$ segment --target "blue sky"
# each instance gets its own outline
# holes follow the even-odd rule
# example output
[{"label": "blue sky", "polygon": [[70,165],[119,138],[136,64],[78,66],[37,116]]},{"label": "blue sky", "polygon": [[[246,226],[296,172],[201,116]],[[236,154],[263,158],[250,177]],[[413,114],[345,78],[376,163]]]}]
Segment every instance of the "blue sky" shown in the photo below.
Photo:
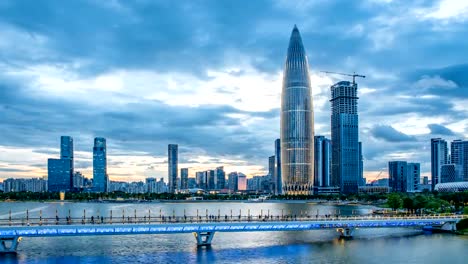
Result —
[{"label": "blue sky", "polygon": [[228,171],[242,171],[250,176],[265,174],[268,157],[274,153],[274,140],[279,137],[279,114],[282,70],[290,33],[295,23],[301,32],[310,64],[317,135],[330,136],[329,86],[343,77],[326,75],[319,71],[358,72],[368,77],[359,81],[360,138],[363,143],[365,174],[370,180],[382,171],[385,177],[388,160],[402,159],[421,163],[423,174],[430,176],[430,137],[443,137],[449,140],[466,138],[468,131],[468,2],[455,0],[415,1],[370,0],[366,1],[120,1],[49,1],[5,0],[0,2],[0,180],[10,177],[38,177],[46,175],[47,157],[59,157],[59,135],[73,135],[75,143],[76,168],[91,178],[93,137],[106,137],[108,141],[109,174],[112,180],[141,180],[148,176],[167,177],[167,143],[179,143],[180,167],[189,167],[191,176],[197,171],[224,165]]}]

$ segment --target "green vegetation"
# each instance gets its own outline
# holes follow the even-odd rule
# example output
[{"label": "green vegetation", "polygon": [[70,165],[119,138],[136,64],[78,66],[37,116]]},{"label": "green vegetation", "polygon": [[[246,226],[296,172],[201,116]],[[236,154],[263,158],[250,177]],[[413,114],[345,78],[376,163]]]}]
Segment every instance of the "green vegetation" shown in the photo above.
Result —
[{"label": "green vegetation", "polygon": [[[398,209],[399,208],[403,205],[403,201],[399,194],[395,193],[390,193],[387,199],[387,202],[388,206],[394,210]],[[406,198],[405,199],[406,201]]]}]

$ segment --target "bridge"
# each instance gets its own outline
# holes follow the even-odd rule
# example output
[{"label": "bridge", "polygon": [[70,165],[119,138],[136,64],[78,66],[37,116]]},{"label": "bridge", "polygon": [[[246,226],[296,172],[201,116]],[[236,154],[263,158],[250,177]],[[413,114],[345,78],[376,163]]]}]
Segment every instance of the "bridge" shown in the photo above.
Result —
[{"label": "bridge", "polygon": [[218,215],[194,216],[164,216],[154,217],[148,216],[140,217],[132,216],[115,218],[110,217],[72,218],[68,216],[63,220],[58,217],[52,218],[42,218],[0,219],[0,253],[16,253],[18,245],[23,237],[89,236],[102,235],[128,235],[193,233],[196,240],[197,246],[210,246],[215,232],[252,232],[275,231],[303,231],[325,229],[335,229],[344,238],[352,237],[354,230],[358,228],[412,228],[435,227],[450,231],[456,230],[456,223],[468,215],[420,215],[399,217],[393,216],[318,216],[303,215],[298,217],[293,215],[281,216],[250,216],[252,215],[231,217]]}]

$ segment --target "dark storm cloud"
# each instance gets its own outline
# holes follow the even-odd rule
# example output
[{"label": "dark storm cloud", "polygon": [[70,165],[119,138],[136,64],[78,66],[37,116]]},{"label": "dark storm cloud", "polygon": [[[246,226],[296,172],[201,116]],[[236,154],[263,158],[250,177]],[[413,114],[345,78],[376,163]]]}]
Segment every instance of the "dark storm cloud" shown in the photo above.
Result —
[{"label": "dark storm cloud", "polygon": [[381,139],[388,142],[395,142],[414,141],[415,137],[410,136],[403,133],[395,129],[391,126],[381,125],[377,125],[371,130],[372,136],[378,139]]},{"label": "dark storm cloud", "polygon": [[442,125],[436,124],[429,124],[428,127],[430,130],[430,134],[433,135],[453,136],[456,134],[453,131],[446,127]]}]

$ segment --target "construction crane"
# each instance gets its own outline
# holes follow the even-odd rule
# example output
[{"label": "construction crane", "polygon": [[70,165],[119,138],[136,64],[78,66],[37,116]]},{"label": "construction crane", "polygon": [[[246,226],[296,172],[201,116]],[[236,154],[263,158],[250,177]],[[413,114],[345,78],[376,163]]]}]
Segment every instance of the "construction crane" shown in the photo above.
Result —
[{"label": "construction crane", "polygon": [[355,78],[358,77],[362,78],[366,78],[366,76],[364,75],[357,74],[354,72],[353,74],[343,73],[327,71],[319,71],[321,72],[329,74],[336,74],[340,75],[349,76],[353,77],[353,84],[355,84]]}]

